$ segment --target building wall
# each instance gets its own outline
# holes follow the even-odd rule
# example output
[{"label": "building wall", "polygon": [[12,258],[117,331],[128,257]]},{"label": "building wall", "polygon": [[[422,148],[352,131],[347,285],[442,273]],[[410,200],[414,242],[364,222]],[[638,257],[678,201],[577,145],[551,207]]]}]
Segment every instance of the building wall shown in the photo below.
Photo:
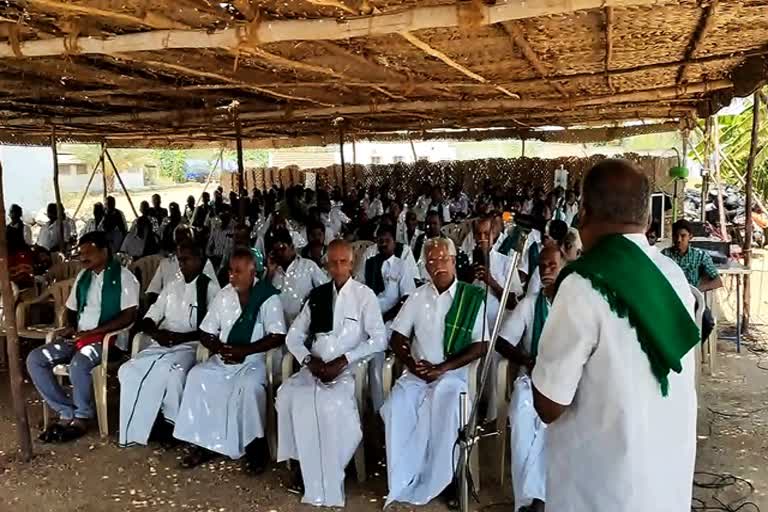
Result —
[{"label": "building wall", "polygon": [[5,146],[0,146],[0,160],[3,166],[3,181],[5,204],[6,211],[13,204],[18,204],[23,208],[25,217],[30,222],[39,210],[55,200],[54,196],[52,176],[53,161],[50,149],[37,147]]}]

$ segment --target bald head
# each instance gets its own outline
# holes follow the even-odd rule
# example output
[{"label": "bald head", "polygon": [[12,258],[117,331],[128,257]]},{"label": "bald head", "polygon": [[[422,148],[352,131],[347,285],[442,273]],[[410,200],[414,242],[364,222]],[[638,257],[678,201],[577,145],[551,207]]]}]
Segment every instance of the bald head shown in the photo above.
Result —
[{"label": "bald head", "polygon": [[650,186],[648,178],[635,168],[633,164],[626,160],[606,159],[594,166],[586,175],[582,184],[582,201],[584,213],[584,223],[605,223],[617,225],[637,225],[646,228],[649,210]]},{"label": "bald head", "polygon": [[328,245],[327,262],[327,269],[338,289],[350,278],[352,272],[354,255],[351,245],[344,240],[338,239],[333,241]]}]

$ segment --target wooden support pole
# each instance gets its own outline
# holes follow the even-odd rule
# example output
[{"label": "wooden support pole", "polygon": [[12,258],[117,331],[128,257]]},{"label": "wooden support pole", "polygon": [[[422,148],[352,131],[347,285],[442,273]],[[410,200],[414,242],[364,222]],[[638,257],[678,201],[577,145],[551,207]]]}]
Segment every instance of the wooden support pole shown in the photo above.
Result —
[{"label": "wooden support pole", "polygon": [[705,128],[704,132],[705,140],[705,146],[703,166],[700,209],[700,221],[704,223],[706,214],[706,202],[708,195],[709,176],[710,172],[711,152],[710,153],[711,143],[711,117],[707,117],[705,123]]},{"label": "wooden support pole", "polygon": [[100,164],[102,173],[103,195],[103,203],[106,208],[106,200],[108,195],[107,184],[106,169],[105,160],[106,146],[106,142],[102,141],[101,146],[102,150],[101,151]]},{"label": "wooden support pole", "polygon": [[15,313],[15,299],[9,273],[7,241],[6,240],[6,216],[4,202],[2,167],[0,162],[0,292],[2,296],[8,365],[10,386],[19,444],[22,460],[26,462],[30,461],[32,457],[32,444],[23,390],[22,364],[19,351],[19,344]]},{"label": "wooden support pole", "polygon": [[102,153],[96,163],[93,169],[82,195],[77,207],[72,217],[73,219],[77,217],[80,210],[84,202],[96,173],[102,163],[103,155],[103,146],[102,149]]},{"label": "wooden support pole", "polygon": [[65,240],[65,223],[66,221],[61,196],[59,180],[58,155],[56,139],[56,132],[55,127],[52,127],[51,140],[51,145],[53,165],[53,175],[54,191],[57,210],[59,241],[59,251],[64,254],[66,251],[67,240]]},{"label": "wooden support pole", "polygon": [[238,171],[239,183],[239,198],[238,202],[239,208],[239,217],[242,223],[244,222],[247,213],[245,207],[245,203],[244,199],[246,190],[242,138],[242,128],[239,116],[239,105],[236,105],[234,109],[234,121],[236,136],[236,147]]},{"label": "wooden support pole", "polygon": [[414,143],[412,137],[410,133],[408,133],[408,138],[411,150],[412,150],[413,160],[415,164],[418,160],[418,158]]},{"label": "wooden support pole", "polygon": [[717,195],[720,229],[722,238],[726,241],[730,241],[728,234],[726,225],[725,210],[723,196],[723,184],[721,179],[720,166],[720,156],[719,158],[720,148],[719,140],[720,136],[718,116],[715,114],[712,118],[711,128],[712,132],[711,138],[712,150],[711,154],[713,171],[712,176],[717,187]]},{"label": "wooden support pole", "polygon": [[[759,142],[760,108],[761,101],[760,94],[755,92],[753,102],[753,118],[751,136],[751,142],[745,177],[746,183],[745,228],[745,233],[743,250],[744,264],[747,268],[751,268],[752,250],[753,226],[751,214],[753,201],[753,173],[755,158],[758,150]],[[744,295],[743,304],[742,331],[745,332],[749,329],[750,313],[750,276],[748,274],[744,276],[744,284],[743,291]]]},{"label": "wooden support pole", "polygon": [[343,120],[339,124],[339,144],[340,158],[342,177],[341,175],[342,187],[342,194],[345,198],[347,193],[346,178],[346,171],[344,151],[344,125]]},{"label": "wooden support pole", "polygon": [[122,189],[125,194],[131,208],[136,218],[140,217],[133,203],[129,193],[127,189],[111,156],[107,150],[105,149],[104,153],[108,159],[115,175]]}]

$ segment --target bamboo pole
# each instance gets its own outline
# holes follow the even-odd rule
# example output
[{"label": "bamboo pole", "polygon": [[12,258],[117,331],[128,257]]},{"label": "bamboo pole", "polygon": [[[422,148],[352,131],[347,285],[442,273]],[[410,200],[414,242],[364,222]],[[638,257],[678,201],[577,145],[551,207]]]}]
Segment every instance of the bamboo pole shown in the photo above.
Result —
[{"label": "bamboo pole", "polygon": [[90,175],[89,179],[87,183],[77,207],[73,215],[73,219],[77,217],[80,210],[87,196],[89,189],[102,161],[103,156],[103,152],[102,152]]},{"label": "bamboo pole", "polygon": [[[0,162],[0,293],[2,297],[7,354],[10,386],[20,451],[23,461],[28,462],[32,457],[32,445],[28,419],[23,392],[22,365],[19,350],[19,343],[15,313],[15,299],[12,285],[10,280],[7,243],[6,238],[6,214],[4,204],[4,198],[2,165]],[[57,184],[54,189],[58,190]]]},{"label": "bamboo pole", "polygon": [[339,144],[340,158],[342,177],[341,175],[342,187],[342,194],[345,198],[347,193],[346,178],[346,169],[344,151],[344,125],[343,121],[339,123]]},{"label": "bamboo pole", "polygon": [[[462,27],[469,13],[478,18],[477,25],[493,25],[504,21],[570,13],[579,10],[586,10],[614,6],[621,7],[663,5],[665,0],[551,0],[535,2],[524,0],[510,0],[496,5],[461,5],[419,6],[391,13],[345,19],[327,18],[296,20],[273,19],[257,25],[251,38],[261,45],[282,41],[341,40],[445,27]],[[240,26],[217,31],[197,30],[160,30],[119,35],[105,38],[86,36],[74,38],[64,37],[23,42],[15,48],[9,43],[0,46],[0,58],[17,58],[19,51],[23,57],[34,57],[72,54],[72,47],[80,54],[112,54],[116,53],[191,48],[236,48],[242,44],[244,29]],[[141,19],[136,19],[137,26],[146,22]]]},{"label": "bamboo pole", "polygon": [[[745,178],[746,182],[745,232],[743,252],[744,258],[744,264],[748,269],[751,268],[752,250],[753,226],[751,214],[752,212],[753,190],[753,173],[755,157],[757,153],[759,144],[760,104],[760,95],[757,91],[754,95],[753,106],[753,118],[751,136],[751,143],[749,156],[747,162],[746,174]],[[744,277],[744,287],[743,291],[744,295],[743,304],[742,331],[745,332],[749,329],[750,313],[750,277],[748,273]]]},{"label": "bamboo pole", "polygon": [[721,235],[724,241],[730,241],[728,234],[726,225],[725,210],[723,198],[723,186],[720,171],[720,160],[719,156],[720,152],[719,136],[720,138],[718,117],[716,114],[712,116],[711,131],[712,129],[711,143],[713,151],[711,152],[713,167],[713,177],[718,190],[717,198],[718,202],[719,220]]},{"label": "bamboo pole", "polygon": [[239,215],[241,222],[244,222],[246,216],[245,203],[244,198],[246,189],[245,180],[245,173],[243,156],[242,133],[242,128],[239,116],[239,105],[235,105],[234,112],[234,121],[236,136],[236,145],[239,185],[239,199],[238,203],[239,207]]},{"label": "bamboo pole", "polygon": [[65,216],[61,196],[59,180],[59,175],[58,156],[56,138],[56,132],[55,127],[52,127],[51,140],[51,145],[53,164],[53,173],[54,191],[57,210],[59,241],[59,250],[63,255],[66,251],[67,240],[65,240]]},{"label": "bamboo pole", "polygon": [[705,152],[703,164],[703,169],[701,195],[700,214],[700,221],[704,223],[706,216],[706,202],[708,195],[708,189],[710,169],[711,154],[710,150],[711,138],[711,116],[706,118],[705,125],[705,138],[706,136]]},{"label": "bamboo pole", "polygon": [[128,191],[111,156],[105,148],[105,154],[109,161],[115,175],[118,180],[120,185],[124,192],[131,208],[136,218],[140,217],[136,209]]},{"label": "bamboo pole", "polygon": [[106,169],[105,160],[106,146],[106,142],[102,141],[101,144],[102,151],[101,153],[100,162],[102,174],[103,194],[103,203],[106,208],[106,202],[108,194],[107,185]]},{"label": "bamboo pole", "polygon": [[408,135],[408,139],[412,153],[414,162],[415,164],[418,160],[417,154],[413,140],[411,135],[409,131]]}]

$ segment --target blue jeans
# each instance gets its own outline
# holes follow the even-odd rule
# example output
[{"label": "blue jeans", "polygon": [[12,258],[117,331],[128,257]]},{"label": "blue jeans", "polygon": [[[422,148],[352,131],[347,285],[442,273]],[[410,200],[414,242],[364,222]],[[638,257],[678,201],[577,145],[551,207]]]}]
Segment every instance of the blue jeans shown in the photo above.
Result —
[{"label": "blue jeans", "polygon": [[[26,362],[28,371],[32,381],[39,393],[51,408],[58,413],[62,420],[81,419],[91,419],[94,415],[94,409],[91,370],[101,362],[102,345],[100,343],[84,347],[80,351],[76,350],[74,342],[60,338],[53,342],[34,349],[28,356]],[[71,397],[62,389],[52,371],[53,367],[60,364],[70,364],[69,375],[72,386]]]}]

